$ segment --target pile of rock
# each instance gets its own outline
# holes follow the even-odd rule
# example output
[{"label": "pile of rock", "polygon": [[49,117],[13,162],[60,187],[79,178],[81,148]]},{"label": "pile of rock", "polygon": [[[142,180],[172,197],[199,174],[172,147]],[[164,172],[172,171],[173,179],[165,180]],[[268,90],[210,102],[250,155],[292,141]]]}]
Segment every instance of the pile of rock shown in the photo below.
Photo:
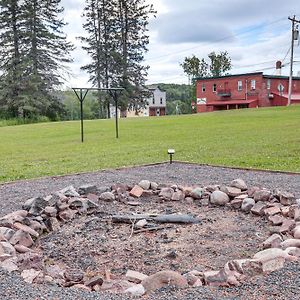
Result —
[{"label": "pile of rock", "polygon": [[[228,185],[215,185],[203,187],[190,187],[174,185],[163,185],[143,179],[139,184],[132,186],[116,184],[109,188],[98,188],[93,185],[85,185],[76,190],[72,185],[45,198],[39,197],[30,199],[25,202],[22,210],[17,211],[0,218],[0,266],[9,271],[19,271],[24,280],[30,283],[39,283],[52,282],[68,287],[76,287],[94,291],[107,290],[119,292],[126,292],[136,295],[141,295],[167,285],[173,285],[180,287],[208,285],[219,286],[237,285],[248,277],[273,271],[283,267],[286,261],[297,260],[300,256],[300,200],[290,193],[278,190],[272,191],[257,187],[248,187],[242,179],[235,179]],[[162,201],[181,201],[187,204],[196,203],[200,206],[222,206],[265,218],[273,227],[272,235],[262,244],[264,250],[257,253],[251,258],[228,261],[222,270],[201,272],[193,270],[183,275],[169,270],[161,271],[150,276],[129,270],[123,279],[113,280],[109,277],[104,279],[98,274],[86,274],[80,270],[73,269],[63,270],[58,267],[45,265],[42,255],[33,250],[34,243],[40,236],[59,229],[62,223],[68,222],[78,216],[97,212],[100,202],[109,202],[118,201],[131,206],[141,205],[140,197],[156,196]]]}]

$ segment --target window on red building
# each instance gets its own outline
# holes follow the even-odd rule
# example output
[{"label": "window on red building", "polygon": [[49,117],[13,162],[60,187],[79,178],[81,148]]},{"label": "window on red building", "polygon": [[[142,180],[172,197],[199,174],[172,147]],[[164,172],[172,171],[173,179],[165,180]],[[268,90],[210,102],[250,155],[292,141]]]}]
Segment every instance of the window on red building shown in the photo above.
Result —
[{"label": "window on red building", "polygon": [[242,91],[243,87],[243,83],[242,80],[239,80],[238,83],[238,91]]},{"label": "window on red building", "polygon": [[217,90],[217,84],[213,84],[213,92],[216,92]]},{"label": "window on red building", "polygon": [[202,85],[202,92],[205,92],[206,90],[204,82]]},{"label": "window on red building", "polygon": [[256,88],[256,80],[251,80],[251,90],[255,90]]},{"label": "window on red building", "polygon": [[267,89],[270,90],[271,88],[271,81],[269,78],[267,81]]}]

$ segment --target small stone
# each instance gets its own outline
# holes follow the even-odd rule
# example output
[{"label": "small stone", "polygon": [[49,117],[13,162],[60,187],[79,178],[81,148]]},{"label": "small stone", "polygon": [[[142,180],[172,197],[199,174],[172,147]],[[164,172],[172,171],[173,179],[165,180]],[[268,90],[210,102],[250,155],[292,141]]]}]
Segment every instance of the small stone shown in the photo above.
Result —
[{"label": "small stone", "polygon": [[30,284],[32,284],[35,279],[41,274],[41,271],[37,271],[33,269],[28,269],[30,270],[25,270],[21,273],[21,277],[25,280],[24,281]]},{"label": "small stone", "polygon": [[27,247],[31,248],[34,243],[29,233],[25,232],[21,230],[18,230],[9,241],[12,245],[20,244],[26,247]]},{"label": "small stone", "polygon": [[243,200],[249,197],[248,196],[247,194],[243,194],[241,195],[240,195],[234,198],[235,199],[239,199]]},{"label": "small stone", "polygon": [[182,201],[185,199],[185,195],[184,192],[183,192],[179,190],[179,191],[173,193],[173,194],[171,198],[172,201]]},{"label": "small stone", "polygon": [[260,188],[255,186],[250,188],[247,190],[247,193],[249,198],[253,198],[255,193],[256,192],[260,190]]},{"label": "small stone", "polygon": [[263,249],[274,248],[280,248],[280,245],[283,240],[281,236],[278,234],[274,234],[270,236],[263,244]]},{"label": "small stone", "polygon": [[211,286],[227,286],[229,285],[227,281],[228,277],[225,273],[224,270],[219,270],[221,271],[210,271],[204,272],[204,276],[203,274],[205,284]]},{"label": "small stone", "polygon": [[295,239],[300,239],[300,227],[298,224],[293,231],[293,235]]},{"label": "small stone", "polygon": [[97,194],[89,194],[86,196],[88,200],[93,201],[91,202],[96,203],[98,201],[99,197]]},{"label": "small stone", "polygon": [[156,190],[158,189],[158,184],[155,182],[151,182],[150,187],[151,189],[155,191]]},{"label": "small stone", "polygon": [[215,191],[220,190],[220,186],[218,185],[209,185],[205,187],[204,186],[204,190],[206,190],[206,191],[211,193]]},{"label": "small stone", "polygon": [[141,283],[144,279],[148,278],[148,276],[142,273],[136,271],[130,270],[128,270],[125,275],[128,280],[132,282],[139,283]]},{"label": "small stone", "polygon": [[65,209],[67,210],[60,211],[58,215],[60,219],[64,222],[70,221],[70,220],[74,219],[77,212],[77,211],[69,209]]},{"label": "small stone", "polygon": [[245,182],[243,181],[245,180],[240,179],[237,179],[233,180],[230,184],[231,187],[233,187],[243,190],[247,190],[247,186]]},{"label": "small stone", "polygon": [[230,270],[235,271],[248,277],[252,277],[261,274],[263,271],[262,266],[262,262],[252,259],[239,259],[237,260],[233,260],[228,262],[227,264]]},{"label": "small stone", "polygon": [[225,205],[228,203],[229,203],[230,200],[227,194],[221,191],[214,191],[211,195],[210,199],[210,203],[214,205],[224,206]]},{"label": "small stone", "polygon": [[140,198],[142,196],[144,189],[138,185],[135,185],[131,190],[129,193],[129,195],[136,198]]},{"label": "small stone", "polygon": [[0,227],[0,234],[2,234],[3,235],[5,239],[10,240],[10,238],[14,235],[15,231],[9,228],[5,227]]},{"label": "small stone", "polygon": [[103,278],[100,276],[95,276],[89,279],[90,280],[85,281],[85,286],[91,287],[91,288],[95,286],[96,285],[100,285],[100,287],[103,283]]},{"label": "small stone", "polygon": [[281,243],[280,245],[283,250],[284,250],[290,247],[295,247],[300,248],[300,239],[288,239],[282,242]]},{"label": "small stone", "polygon": [[139,220],[135,225],[135,227],[140,229],[146,226],[148,223],[146,219],[141,219],[143,220]]},{"label": "small stone", "polygon": [[279,215],[275,215],[273,216],[269,216],[268,219],[272,224],[272,225],[277,226],[282,225],[285,218]]},{"label": "small stone", "polygon": [[294,195],[292,193],[286,192],[281,192],[280,195],[280,203],[285,206],[288,206],[294,204],[296,199]]},{"label": "small stone", "polygon": [[295,222],[299,222],[300,220],[300,208],[299,207],[295,209],[294,214],[294,218]]},{"label": "small stone", "polygon": [[281,208],[281,212],[284,217],[288,217],[289,215],[289,211],[290,207],[288,206],[284,206],[282,207]]},{"label": "small stone", "polygon": [[42,270],[44,269],[44,259],[43,255],[39,254],[35,252],[26,252],[26,253],[18,255],[18,259],[17,263],[20,269],[23,270],[29,269]]},{"label": "small stone", "polygon": [[263,202],[260,201],[256,203],[255,204],[252,208],[251,211],[252,213],[257,215],[262,216],[264,215],[264,211],[267,207],[267,205]]},{"label": "small stone", "polygon": [[242,211],[247,213],[251,211],[251,210],[255,204],[255,203],[254,199],[250,198],[245,198],[242,203],[241,209]]},{"label": "small stone", "polygon": [[266,216],[271,216],[281,213],[281,209],[278,207],[268,207],[270,208],[266,208],[264,211],[264,212]]},{"label": "small stone", "polygon": [[289,261],[295,261],[295,258],[292,256],[286,253],[284,250],[276,248],[271,248],[269,249],[263,250],[255,254],[253,258],[262,262],[266,262],[275,259],[283,258]]},{"label": "small stone", "polygon": [[151,182],[148,180],[141,180],[138,184],[143,190],[147,190],[150,189],[151,186]]},{"label": "small stone", "polygon": [[75,282],[81,282],[83,279],[84,275],[83,271],[82,271],[78,269],[69,269],[64,272],[64,276],[66,280],[66,281]]},{"label": "small stone", "polygon": [[294,256],[300,258],[300,248],[298,247],[289,247],[284,250],[284,251],[288,254],[292,256]]},{"label": "small stone", "polygon": [[69,186],[59,191],[61,193],[67,197],[80,197],[79,193],[77,192],[75,188],[71,185],[72,186]]},{"label": "small stone", "polygon": [[11,257],[12,257],[16,256],[16,251],[15,249],[10,243],[6,242],[0,242],[0,255],[7,255]]},{"label": "small stone", "polygon": [[83,185],[79,187],[78,192],[81,195],[96,194],[97,192],[97,187],[95,185],[85,184],[87,185]]},{"label": "small stone", "polygon": [[179,288],[186,287],[188,286],[187,280],[180,274],[176,272],[172,271],[160,271],[148,277],[142,281],[142,285],[144,286],[145,290],[147,293],[161,288],[167,286],[175,286]]},{"label": "small stone", "polygon": [[175,191],[171,188],[167,187],[166,188],[162,188],[159,194],[159,198],[160,197],[165,200],[171,200],[172,196],[174,192]]},{"label": "small stone", "polygon": [[108,202],[113,202],[115,199],[115,195],[111,192],[105,192],[101,194],[99,198],[101,200]]},{"label": "small stone", "polygon": [[262,265],[263,269],[263,273],[269,273],[278,270],[282,269],[284,267],[285,259],[284,257],[279,257],[265,261],[263,261]]},{"label": "small stone", "polygon": [[137,284],[137,285],[130,287],[126,290],[125,289],[125,293],[131,294],[132,296],[136,297],[140,297],[144,295],[146,291],[145,290],[144,286],[141,284]]},{"label": "small stone", "polygon": [[37,232],[28,226],[26,225],[24,225],[20,223],[14,223],[14,227],[19,230],[21,230],[28,233],[33,236],[37,238],[39,237],[39,236],[38,232]]},{"label": "small stone", "polygon": [[231,207],[233,207],[235,209],[240,209],[242,205],[243,201],[244,200],[236,198],[230,202]]},{"label": "small stone", "polygon": [[7,242],[7,240],[4,235],[0,233],[0,242],[5,241],[3,242]]},{"label": "small stone", "polygon": [[193,198],[194,199],[201,199],[203,195],[204,191],[203,188],[198,187],[193,189],[189,192],[189,196]]},{"label": "small stone", "polygon": [[[195,286],[196,282],[199,280],[199,277],[198,277],[192,273],[190,272],[188,273],[187,273],[183,275],[186,279],[188,283],[188,285],[193,286]],[[201,284],[202,286],[202,281]],[[197,286],[199,286],[198,284]]]},{"label": "small stone", "polygon": [[295,215],[296,213],[299,214],[300,209],[298,205],[296,204],[297,205],[293,205],[289,206],[289,212],[288,217],[293,218],[291,219],[295,219]]},{"label": "small stone", "polygon": [[286,219],[284,219],[282,224],[278,231],[278,232],[283,234],[292,231],[295,226],[295,224],[296,224],[294,220]]},{"label": "small stone", "polygon": [[52,217],[50,218],[49,218],[45,220],[45,224],[48,230],[51,231],[58,231],[60,228],[60,224],[56,217]]},{"label": "small stone", "polygon": [[259,190],[255,192],[253,197],[256,202],[258,202],[263,201],[261,202],[269,201],[271,196],[271,192],[267,190],[263,189],[261,190]]},{"label": "small stone", "polygon": [[15,244],[17,245],[14,245],[15,250],[19,253],[26,253],[31,251],[31,249],[27,247],[20,244]]},{"label": "small stone", "polygon": [[57,213],[57,209],[56,208],[51,206],[47,206],[47,208],[46,206],[43,213],[50,217],[56,217]]},{"label": "small stone", "polygon": [[242,193],[241,189],[235,187],[227,186],[221,186],[220,190],[228,195],[228,196],[232,197],[236,197],[242,194]]},{"label": "small stone", "polygon": [[14,258],[10,258],[5,260],[2,262],[0,262],[0,267],[7,271],[7,272],[12,273],[10,272],[18,271],[19,269],[17,265],[17,259],[15,256]]},{"label": "small stone", "polygon": [[[194,198],[190,197],[186,197],[185,199],[185,203],[191,205],[194,203]],[[208,198],[207,201],[208,202]],[[208,205],[208,203],[206,204]]]}]

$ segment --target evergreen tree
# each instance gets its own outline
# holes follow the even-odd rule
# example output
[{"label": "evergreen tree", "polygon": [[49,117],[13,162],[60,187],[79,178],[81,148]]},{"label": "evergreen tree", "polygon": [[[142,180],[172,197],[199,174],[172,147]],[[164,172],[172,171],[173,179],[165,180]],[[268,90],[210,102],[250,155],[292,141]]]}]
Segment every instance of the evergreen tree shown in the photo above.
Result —
[{"label": "evergreen tree", "polygon": [[148,66],[141,65],[144,59],[144,54],[147,50],[147,46],[149,42],[149,37],[147,34],[150,15],[157,13],[153,10],[153,5],[146,4],[146,0],[117,0],[118,4],[118,12],[117,29],[119,33],[119,55],[120,53],[119,67],[118,71],[122,73],[119,76],[119,84],[125,88],[125,91],[123,99],[123,109],[129,108],[137,110],[146,104],[145,100],[150,96],[142,87],[144,86],[147,74]]},{"label": "evergreen tree", "polygon": [[[90,55],[91,63],[82,67],[82,69],[87,71],[90,75],[89,81],[97,88],[108,88],[112,83],[114,75],[114,67],[116,47],[114,32],[115,32],[115,18],[114,1],[106,0],[88,0],[84,9],[83,15],[87,21],[83,25],[83,27],[88,34],[88,36],[79,38],[85,45],[81,47]],[[110,103],[100,91],[98,94],[98,98],[100,109],[100,114],[104,117],[105,105],[108,118],[110,117]]]},{"label": "evergreen tree", "polygon": [[61,30],[65,24],[59,16],[64,10],[60,5],[60,0],[26,0],[20,1],[10,0],[0,1],[1,12],[5,18],[0,19],[1,28],[3,32],[0,38],[1,54],[7,51],[6,63],[1,65],[2,75],[2,85],[1,102],[13,116],[18,116],[29,117],[37,115],[45,115],[55,119],[57,113],[62,112],[62,106],[55,91],[62,84],[62,71],[66,71],[64,64],[72,61],[69,54],[73,47],[70,43],[66,41],[66,37]]},{"label": "evergreen tree", "polygon": [[[90,81],[97,87],[121,86],[126,89],[121,102],[121,108],[126,109],[128,105],[133,107],[143,103],[142,97],[143,91],[142,86],[144,85],[148,67],[142,65],[147,44],[149,43],[149,38],[146,34],[150,14],[154,13],[152,5],[146,5],[144,0],[88,0],[84,10],[84,14],[86,21],[83,26],[87,33],[87,37],[79,37],[84,44],[83,49],[87,51],[91,58],[91,63],[81,68],[85,70],[90,74]],[[109,102],[107,109],[109,117]]]},{"label": "evergreen tree", "polygon": [[20,42],[21,30],[19,1],[15,0],[0,0],[0,56],[1,54],[0,69],[2,72],[0,79],[1,83],[0,104],[2,115],[4,111],[7,117],[14,117],[18,115],[18,104],[20,89],[21,73]]}]

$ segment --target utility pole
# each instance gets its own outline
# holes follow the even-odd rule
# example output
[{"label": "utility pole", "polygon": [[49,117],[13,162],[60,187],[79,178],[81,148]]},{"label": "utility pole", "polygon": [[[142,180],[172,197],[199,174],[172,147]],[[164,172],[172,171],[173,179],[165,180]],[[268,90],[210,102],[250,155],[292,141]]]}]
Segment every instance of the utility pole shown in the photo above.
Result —
[{"label": "utility pole", "polygon": [[293,18],[289,17],[288,19],[292,22],[292,31],[291,52],[290,71],[289,82],[288,101],[287,105],[290,106],[291,104],[292,88],[293,72],[293,68],[294,50],[294,41],[298,39],[298,25],[295,24],[300,23],[300,20],[296,20],[296,16],[294,14]]}]

